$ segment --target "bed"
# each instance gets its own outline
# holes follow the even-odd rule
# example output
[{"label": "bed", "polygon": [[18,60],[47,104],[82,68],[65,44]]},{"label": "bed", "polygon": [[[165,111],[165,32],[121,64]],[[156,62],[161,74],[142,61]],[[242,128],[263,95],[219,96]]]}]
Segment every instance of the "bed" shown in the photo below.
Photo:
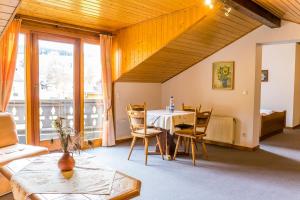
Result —
[{"label": "bed", "polygon": [[284,128],[285,128],[286,122],[286,111],[279,112],[271,110],[262,109],[260,110],[261,118],[261,130],[260,141],[265,139],[276,134],[281,133],[282,133]]}]

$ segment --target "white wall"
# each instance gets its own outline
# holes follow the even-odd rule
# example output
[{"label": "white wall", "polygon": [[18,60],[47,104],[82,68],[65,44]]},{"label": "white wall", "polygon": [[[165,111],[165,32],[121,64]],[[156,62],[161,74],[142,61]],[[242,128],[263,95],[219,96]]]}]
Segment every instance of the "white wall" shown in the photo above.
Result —
[{"label": "white wall", "polygon": [[[262,26],[214,54],[173,78],[166,82],[162,86],[162,105],[167,104],[170,95],[175,96],[175,102],[177,106],[183,102],[190,104],[201,104],[208,107],[213,105],[214,109],[214,114],[221,114],[233,116],[238,120],[237,131],[235,139],[235,143],[242,146],[253,147],[259,145],[260,119],[260,86],[261,66],[258,62],[256,55],[258,49],[257,44],[269,43],[287,41],[300,41],[300,25],[294,23],[282,21],[282,28],[275,29],[271,29],[265,26]],[[231,91],[217,90],[212,90],[211,86],[212,84],[212,63],[218,61],[235,61],[235,89]]]},{"label": "white wall", "polygon": [[[300,25],[293,23],[283,21],[281,28],[275,29],[271,29],[265,26],[262,26],[226,47],[161,85],[153,83],[116,83],[115,88],[115,108],[116,134],[118,139],[130,136],[128,121],[125,108],[128,103],[140,103],[146,101],[150,109],[157,109],[163,107],[168,104],[169,98],[172,94],[175,98],[175,105],[179,108],[181,103],[197,105],[201,104],[205,107],[213,106],[214,110],[214,114],[220,114],[233,116],[238,120],[235,140],[235,144],[248,147],[253,147],[259,145],[260,119],[260,113],[259,115],[261,84],[260,80],[261,72],[261,62],[256,53],[260,51],[259,44],[282,42],[300,42]],[[233,91],[216,90],[212,90],[211,85],[212,63],[217,61],[235,61],[235,87]],[[294,87],[299,92],[295,96],[296,102],[300,102],[300,87]],[[300,60],[296,59],[296,74],[300,71]],[[300,105],[298,104],[293,106],[298,108],[298,114],[300,111]],[[300,121],[300,115],[297,120]],[[295,84],[298,79],[296,78]]]},{"label": "white wall", "polygon": [[115,84],[114,93],[115,97],[114,102],[115,115],[116,129],[116,138],[121,139],[130,137],[130,132],[128,119],[126,111],[126,106],[131,103],[134,104],[143,104],[145,101],[147,104],[147,109],[161,109],[161,83],[132,83],[118,82]]},{"label": "white wall", "polygon": [[295,126],[294,121],[294,92],[296,53],[296,43],[287,43],[285,44],[280,44],[262,45],[262,69],[266,69],[269,70],[269,82],[261,82],[261,109],[268,109],[278,111],[287,110],[287,117],[286,122],[288,127],[292,127]]}]

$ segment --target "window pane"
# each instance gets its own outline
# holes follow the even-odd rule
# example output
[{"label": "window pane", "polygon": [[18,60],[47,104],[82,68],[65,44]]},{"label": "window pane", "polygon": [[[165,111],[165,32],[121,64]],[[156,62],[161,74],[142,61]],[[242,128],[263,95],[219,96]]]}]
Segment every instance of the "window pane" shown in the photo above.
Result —
[{"label": "window pane", "polygon": [[74,128],[73,87],[73,80],[74,58],[74,45],[65,43],[56,42],[41,40],[39,40],[39,85],[40,107],[40,141],[45,140],[56,139],[58,136],[53,126],[53,121],[58,117],[63,117],[67,119],[67,123],[70,127]]},{"label": "window pane", "polygon": [[14,80],[11,93],[10,100],[7,110],[7,112],[11,113],[13,114],[17,129],[19,141],[19,143],[25,144],[26,142],[26,122],[25,118],[26,116],[25,95],[25,76],[26,72],[25,63],[25,35],[23,34],[19,34],[19,40],[17,57],[15,73],[14,76]]},{"label": "window pane", "polygon": [[100,137],[102,132],[103,112],[103,101],[102,86],[102,82],[101,78],[102,70],[100,56],[100,46],[98,45],[89,44],[85,43],[84,46],[84,136],[85,140],[92,140]]}]

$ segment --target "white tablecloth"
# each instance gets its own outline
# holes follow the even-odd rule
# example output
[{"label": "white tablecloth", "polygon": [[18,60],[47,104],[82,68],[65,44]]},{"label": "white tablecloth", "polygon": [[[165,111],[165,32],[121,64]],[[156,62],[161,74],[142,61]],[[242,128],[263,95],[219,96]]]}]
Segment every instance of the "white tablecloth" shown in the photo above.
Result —
[{"label": "white tablecloth", "polygon": [[148,111],[147,112],[147,125],[153,125],[160,128],[171,131],[170,132],[170,134],[173,134],[175,130],[175,125],[182,124],[188,124],[193,125],[194,123],[194,113],[192,112],[182,111],[178,111],[170,112],[166,110],[150,110]]},{"label": "white tablecloth", "polygon": [[12,176],[11,182],[14,198],[20,200],[25,200],[30,194],[76,194],[95,195],[93,196],[102,195],[109,195],[111,191],[113,181],[115,174],[114,170],[104,168],[98,165],[89,158],[93,157],[87,154],[75,155],[76,164],[71,178],[67,179],[63,175],[59,170],[57,166],[58,159],[62,156],[55,153],[32,158],[31,158],[28,165]]}]

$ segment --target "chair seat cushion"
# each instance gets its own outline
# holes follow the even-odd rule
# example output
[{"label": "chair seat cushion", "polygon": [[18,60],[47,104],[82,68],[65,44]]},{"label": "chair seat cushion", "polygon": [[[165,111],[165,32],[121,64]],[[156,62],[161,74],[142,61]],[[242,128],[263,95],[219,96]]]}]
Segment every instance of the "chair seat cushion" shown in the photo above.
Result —
[{"label": "chair seat cushion", "polygon": [[48,152],[48,149],[44,147],[28,145],[20,144],[14,144],[16,145],[11,145],[6,147],[0,148],[0,166],[2,166],[12,161],[17,159],[29,157],[36,156],[49,153]]},{"label": "chair seat cushion", "polygon": [[[181,129],[183,130],[179,130],[175,132],[175,134],[184,135],[192,135],[194,134],[194,130],[192,129]],[[198,129],[197,127],[196,132],[196,136],[203,136],[205,135],[202,128],[200,128]]]},{"label": "chair seat cushion", "polygon": [[[146,135],[150,135],[162,133],[160,132],[163,132],[157,129],[151,128],[147,128],[146,133]],[[138,129],[140,130],[136,130],[134,133],[140,134],[144,134],[144,129]]]},{"label": "chair seat cushion", "polygon": [[188,129],[193,128],[193,125],[185,124],[179,124],[174,126],[177,128],[184,129]]},{"label": "chair seat cushion", "polygon": [[181,129],[183,130],[179,130],[174,133],[178,134],[191,135],[194,133],[193,129]]}]

